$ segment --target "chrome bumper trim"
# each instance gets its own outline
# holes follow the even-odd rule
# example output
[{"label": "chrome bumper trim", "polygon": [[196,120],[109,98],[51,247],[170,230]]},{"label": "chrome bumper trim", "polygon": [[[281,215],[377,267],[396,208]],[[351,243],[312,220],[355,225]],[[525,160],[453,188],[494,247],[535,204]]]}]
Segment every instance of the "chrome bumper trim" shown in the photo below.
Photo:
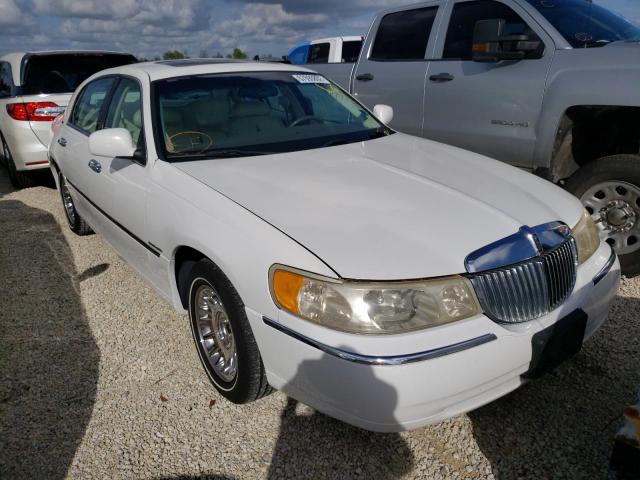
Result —
[{"label": "chrome bumper trim", "polygon": [[432,359],[456,353],[479,346],[492,341],[497,340],[497,336],[493,334],[486,334],[479,337],[454,344],[422,352],[410,354],[393,356],[375,356],[363,355],[335,348],[311,339],[288,328],[264,316],[263,318],[264,323],[269,326],[306,344],[332,356],[348,361],[360,364],[378,366],[388,366],[401,365],[423,361]]},{"label": "chrome bumper trim", "polygon": [[611,254],[605,265],[603,267],[593,279],[594,286],[598,284],[602,280],[604,279],[609,272],[613,266],[617,257],[615,252],[611,246]]}]

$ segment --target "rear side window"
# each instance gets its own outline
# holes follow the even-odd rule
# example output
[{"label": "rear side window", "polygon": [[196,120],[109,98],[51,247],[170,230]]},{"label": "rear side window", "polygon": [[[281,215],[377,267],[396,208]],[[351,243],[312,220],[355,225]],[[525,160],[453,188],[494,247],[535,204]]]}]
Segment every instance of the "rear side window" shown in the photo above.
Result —
[{"label": "rear side window", "polygon": [[12,86],[13,82],[12,81],[11,68],[9,63],[5,62],[0,62],[0,98],[7,97],[11,95]]},{"label": "rear side window", "polygon": [[310,46],[309,54],[308,63],[328,63],[329,59],[330,45],[329,43],[320,43],[318,44],[314,44]]},{"label": "rear side window", "polygon": [[424,59],[429,38],[437,12],[437,7],[428,7],[391,13],[384,16],[379,25],[370,57],[373,60],[420,60]]},{"label": "rear side window", "polygon": [[[523,19],[507,5],[491,0],[480,0],[472,2],[458,3],[454,7],[446,37],[443,55],[443,59],[473,60],[473,38],[476,22],[483,20],[496,19],[506,19],[504,35],[515,35],[528,34],[538,38]],[[532,52],[528,58],[538,58],[542,57],[542,52]]]},{"label": "rear side window", "polygon": [[105,77],[93,81],[84,88],[75,104],[69,123],[87,133],[92,133],[98,129],[98,122],[103,104],[115,81],[115,77]]},{"label": "rear side window", "polygon": [[347,41],[343,42],[342,53],[342,63],[355,63],[358,59],[362,45],[362,39],[357,41]]},{"label": "rear side window", "polygon": [[71,93],[85,80],[92,75],[102,70],[136,62],[136,58],[130,55],[104,54],[60,54],[56,55],[35,55],[28,58],[24,73],[24,83],[21,94],[26,95],[48,93]]}]

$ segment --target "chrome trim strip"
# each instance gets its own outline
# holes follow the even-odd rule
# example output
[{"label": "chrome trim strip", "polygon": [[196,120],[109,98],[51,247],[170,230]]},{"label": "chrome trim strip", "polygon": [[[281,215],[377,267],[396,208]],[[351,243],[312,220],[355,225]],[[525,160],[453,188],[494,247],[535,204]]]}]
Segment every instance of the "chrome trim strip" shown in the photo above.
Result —
[{"label": "chrome trim strip", "polygon": [[604,279],[609,272],[613,266],[617,257],[615,252],[611,246],[611,254],[609,258],[601,270],[594,276],[593,281],[594,286]]},{"label": "chrome trim strip", "polygon": [[497,336],[493,334],[486,334],[479,337],[454,344],[422,352],[412,354],[392,356],[375,356],[363,355],[338,349],[316,341],[294,331],[264,316],[262,321],[267,325],[306,344],[332,356],[348,361],[359,364],[378,366],[396,366],[428,360],[456,353],[479,346],[492,341],[497,340]]}]

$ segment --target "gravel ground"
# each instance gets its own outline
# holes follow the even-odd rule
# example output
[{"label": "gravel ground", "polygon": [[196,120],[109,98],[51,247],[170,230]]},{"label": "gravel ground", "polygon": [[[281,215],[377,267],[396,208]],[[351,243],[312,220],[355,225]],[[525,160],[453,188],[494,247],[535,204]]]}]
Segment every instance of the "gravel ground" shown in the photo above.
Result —
[{"label": "gravel ground", "polygon": [[605,477],[608,459],[623,407],[632,402],[640,380],[640,353],[638,321],[640,310],[640,280],[625,280],[608,322],[576,358],[545,377],[485,407],[434,426],[400,434],[372,434],[335,421],[277,393],[248,406],[231,405],[216,393],[201,369],[186,320],[155,295],[98,236],[75,237],[66,226],[57,192],[47,185],[16,192],[9,187],[4,168],[0,173],[0,478],[136,478],[294,478],[563,479],[597,479]]}]

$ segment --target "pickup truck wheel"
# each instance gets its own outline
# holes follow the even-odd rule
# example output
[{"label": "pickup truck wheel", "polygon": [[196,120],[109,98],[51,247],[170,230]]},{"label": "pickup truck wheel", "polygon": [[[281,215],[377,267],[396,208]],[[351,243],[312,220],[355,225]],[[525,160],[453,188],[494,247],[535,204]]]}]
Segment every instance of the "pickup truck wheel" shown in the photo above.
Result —
[{"label": "pickup truck wheel", "polygon": [[91,228],[77,212],[72,198],[68,188],[66,180],[62,173],[58,173],[59,184],[59,188],[64,211],[70,228],[73,232],[80,236],[88,235],[94,233]]},{"label": "pickup truck wheel", "polygon": [[0,155],[8,170],[10,180],[13,186],[17,189],[27,188],[35,185],[34,178],[29,175],[29,173],[23,172],[17,170],[9,147],[5,140],[4,136],[0,132]]},{"label": "pickup truck wheel", "polygon": [[592,215],[601,235],[615,250],[619,257],[623,273],[629,276],[640,274],[640,155],[617,155],[601,158],[582,167],[566,183],[567,190],[580,198],[585,207]]},{"label": "pickup truck wheel", "polygon": [[237,292],[225,275],[214,263],[206,258],[191,265],[189,274],[179,276],[188,279],[188,309],[193,337],[200,360],[210,380],[219,392],[230,401],[240,404],[253,401],[273,391],[267,381],[261,357],[247,318],[244,306]]}]

